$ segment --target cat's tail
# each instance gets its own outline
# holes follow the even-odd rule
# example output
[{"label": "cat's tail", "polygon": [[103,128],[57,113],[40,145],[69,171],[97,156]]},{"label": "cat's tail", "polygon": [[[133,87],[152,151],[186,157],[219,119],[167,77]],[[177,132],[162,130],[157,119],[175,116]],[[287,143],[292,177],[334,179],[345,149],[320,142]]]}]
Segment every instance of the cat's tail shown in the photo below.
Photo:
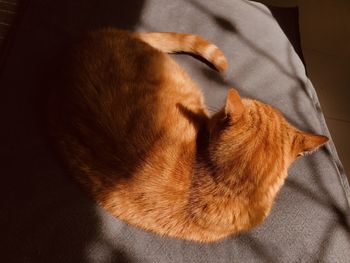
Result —
[{"label": "cat's tail", "polygon": [[206,40],[199,36],[191,34],[187,34],[168,32],[158,32],[152,33],[137,33],[137,36],[143,41],[147,43],[153,47],[163,52],[167,53],[186,52],[201,56],[202,57],[211,63],[216,67],[218,71],[222,72],[226,70],[228,66],[227,60],[222,51],[215,45]]}]

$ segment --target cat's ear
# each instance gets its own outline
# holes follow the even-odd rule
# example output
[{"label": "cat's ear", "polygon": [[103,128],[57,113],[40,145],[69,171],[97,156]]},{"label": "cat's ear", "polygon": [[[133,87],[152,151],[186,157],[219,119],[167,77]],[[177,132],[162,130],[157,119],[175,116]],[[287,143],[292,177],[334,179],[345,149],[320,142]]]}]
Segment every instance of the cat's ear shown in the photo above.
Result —
[{"label": "cat's ear", "polygon": [[311,153],[315,151],[320,147],[326,143],[328,142],[329,138],[325,136],[321,135],[312,134],[308,133],[302,133],[300,134],[301,138],[299,145],[298,156],[300,156],[306,154]]},{"label": "cat's ear", "polygon": [[238,93],[235,89],[232,88],[228,90],[225,107],[225,114],[230,116],[234,121],[239,119],[242,114],[244,110],[244,106],[240,97]]}]

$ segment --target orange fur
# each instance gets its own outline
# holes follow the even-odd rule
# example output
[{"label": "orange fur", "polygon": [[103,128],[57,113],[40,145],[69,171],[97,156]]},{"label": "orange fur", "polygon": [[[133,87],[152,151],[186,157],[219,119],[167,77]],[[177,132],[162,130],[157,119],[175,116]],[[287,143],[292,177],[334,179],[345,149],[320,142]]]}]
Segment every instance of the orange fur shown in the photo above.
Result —
[{"label": "orange fur", "polygon": [[219,48],[213,44],[202,38],[196,35],[175,33],[171,32],[164,32],[160,33],[138,33],[138,37],[145,42],[149,44],[153,47],[165,53],[186,52],[192,53],[200,56],[211,62],[221,73],[227,69],[228,65],[227,61],[224,55]]},{"label": "orange fur", "polygon": [[228,65],[218,48],[197,36],[173,33],[133,33],[112,29],[106,29],[89,34],[87,38],[70,50],[61,70],[57,73],[61,78],[51,96],[49,125],[51,134],[61,156],[71,173],[97,203],[115,216],[133,225],[164,235],[203,242],[213,241],[250,229],[263,221],[269,213],[275,197],[286,177],[288,167],[301,153],[318,148],[327,141],[326,137],[304,133],[291,126],[278,111],[270,106],[254,100],[241,99],[235,90],[230,89],[223,109],[212,116],[208,114],[201,91],[181,67],[163,52],[185,51],[200,54],[223,71]]}]

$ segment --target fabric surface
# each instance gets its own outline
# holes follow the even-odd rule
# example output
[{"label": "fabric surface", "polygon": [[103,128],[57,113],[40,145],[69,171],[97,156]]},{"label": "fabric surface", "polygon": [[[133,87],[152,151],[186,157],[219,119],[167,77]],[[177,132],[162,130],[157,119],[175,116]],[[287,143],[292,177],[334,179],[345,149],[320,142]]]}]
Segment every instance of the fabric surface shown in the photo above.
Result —
[{"label": "fabric surface", "polygon": [[264,223],[252,231],[211,244],[202,244],[159,236],[128,225],[110,215],[91,201],[64,171],[51,149],[45,134],[45,98],[47,87],[42,80],[47,69],[53,65],[56,56],[68,44],[89,30],[105,26],[113,26],[144,31],[173,31],[199,34],[217,44],[229,58],[230,69],[223,77],[198,60],[186,55],[172,56],[186,69],[204,91],[208,107],[213,110],[219,108],[223,103],[227,89],[232,85],[244,96],[259,99],[280,109],[291,122],[301,129],[329,135],[315,91],[307,78],[301,61],[268,9],[260,4],[239,0],[179,0],[175,1],[155,0],[122,2],[113,0],[100,1],[96,0],[73,1],[31,0],[20,22],[11,47],[1,61],[0,76],[0,120],[1,200],[0,220],[1,262],[230,262],[348,262],[350,257],[349,208],[349,186],[332,142],[325,148],[294,163],[290,170],[287,182],[279,193],[271,214]]}]

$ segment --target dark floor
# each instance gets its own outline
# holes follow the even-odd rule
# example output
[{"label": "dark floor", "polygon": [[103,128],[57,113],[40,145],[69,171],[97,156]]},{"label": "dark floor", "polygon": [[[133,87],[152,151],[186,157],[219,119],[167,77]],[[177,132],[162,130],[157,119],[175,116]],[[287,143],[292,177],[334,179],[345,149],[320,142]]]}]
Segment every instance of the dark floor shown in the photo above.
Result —
[{"label": "dark floor", "polygon": [[9,31],[13,25],[16,18],[16,15],[19,9],[19,0],[0,0],[0,47],[2,46],[4,42]]}]

